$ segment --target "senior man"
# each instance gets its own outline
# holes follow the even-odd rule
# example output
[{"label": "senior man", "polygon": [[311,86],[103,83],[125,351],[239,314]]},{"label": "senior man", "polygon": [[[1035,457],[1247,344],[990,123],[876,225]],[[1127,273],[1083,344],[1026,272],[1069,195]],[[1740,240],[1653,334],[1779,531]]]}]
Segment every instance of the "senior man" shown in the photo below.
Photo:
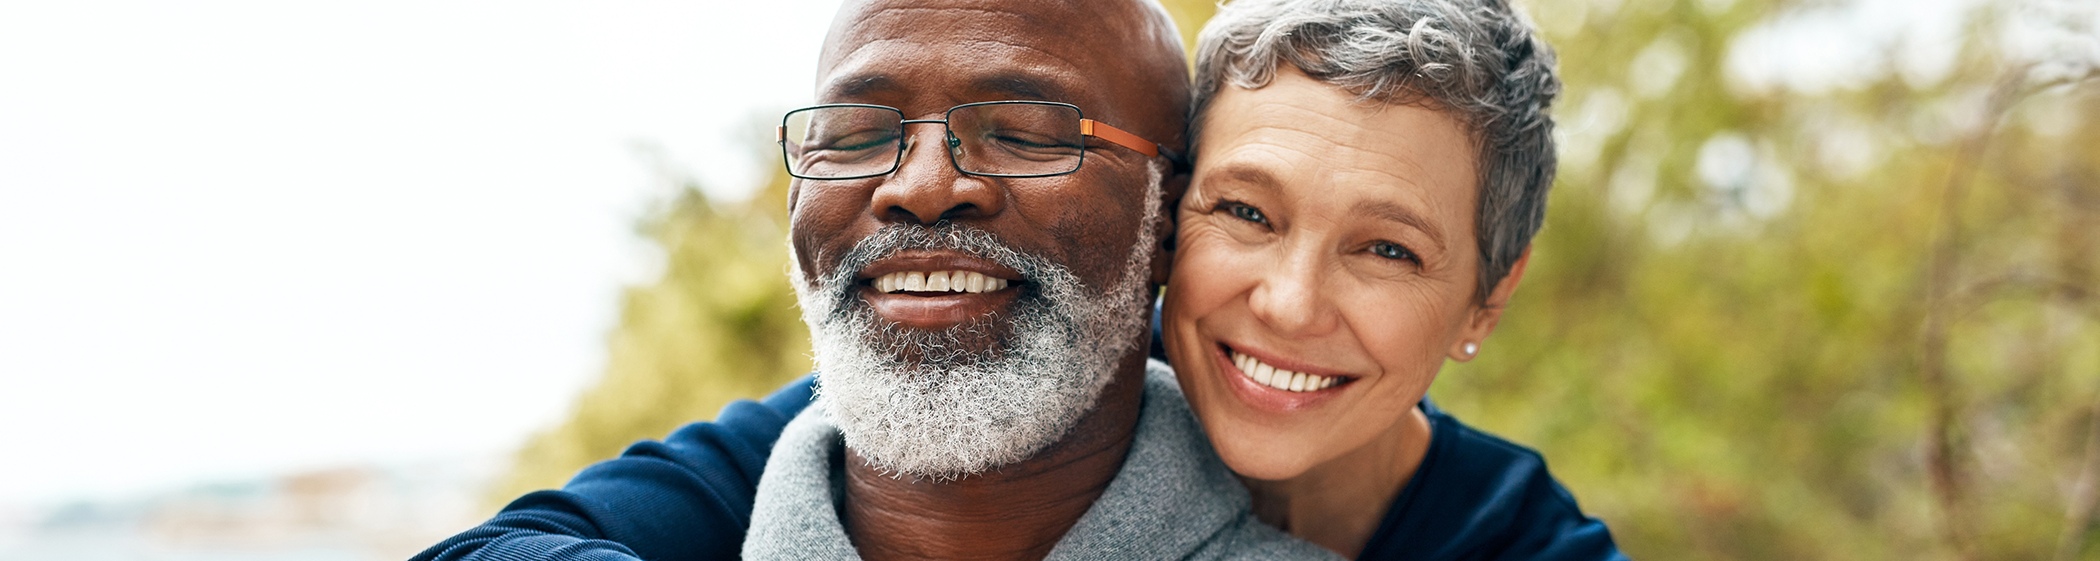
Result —
[{"label": "senior man", "polygon": [[1159,6],[1124,0],[1033,2],[878,0],[846,6],[826,42],[819,65],[818,106],[790,112],[781,131],[787,168],[797,178],[790,192],[793,278],[820,368],[818,402],[786,427],[762,479],[743,555],[755,559],[1145,558],[1324,557],[1322,553],[1255,521],[1230,473],[1213,456],[1163,365],[1147,365],[1149,301],[1165,271],[1166,214],[1185,180],[1171,160],[1184,132],[1188,83],[1176,31]]},{"label": "senior man", "polygon": [[1175,151],[1183,145],[1189,97],[1185,62],[1172,21],[1150,0],[1007,2],[976,0],[850,0],[835,20],[819,61],[817,106],[789,112],[779,134],[790,174],[792,280],[813,335],[820,373],[815,405],[805,384],[792,384],[761,406],[747,403],[584,471],[564,489],[521,497],[491,522],[429,549],[420,558],[704,559],[745,558],[1174,558],[1331,558],[1331,554],[1258,523],[1248,511],[1248,496],[1214,455],[1164,366],[1146,361],[1150,296],[1165,279],[1169,211],[1187,179]]}]

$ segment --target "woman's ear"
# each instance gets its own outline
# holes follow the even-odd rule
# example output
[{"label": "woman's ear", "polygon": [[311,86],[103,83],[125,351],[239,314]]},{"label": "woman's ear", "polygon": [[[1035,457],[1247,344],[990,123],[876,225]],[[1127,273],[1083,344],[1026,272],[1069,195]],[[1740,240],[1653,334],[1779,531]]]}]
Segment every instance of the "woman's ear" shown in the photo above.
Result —
[{"label": "woman's ear", "polygon": [[1447,355],[1454,360],[1465,362],[1477,357],[1485,341],[1496,327],[1502,314],[1527,268],[1532,247],[1528,246],[1513,264],[1508,274],[1498,281],[1483,303],[1476,307],[1459,340],[1447,351]]},{"label": "woman's ear", "polygon": [[1161,218],[1155,226],[1155,238],[1158,244],[1154,255],[1150,273],[1150,281],[1155,287],[1166,285],[1170,277],[1176,244],[1176,236],[1178,232],[1178,209],[1181,199],[1188,187],[1191,177],[1190,173],[1175,171],[1163,181],[1161,200],[1157,202]]}]

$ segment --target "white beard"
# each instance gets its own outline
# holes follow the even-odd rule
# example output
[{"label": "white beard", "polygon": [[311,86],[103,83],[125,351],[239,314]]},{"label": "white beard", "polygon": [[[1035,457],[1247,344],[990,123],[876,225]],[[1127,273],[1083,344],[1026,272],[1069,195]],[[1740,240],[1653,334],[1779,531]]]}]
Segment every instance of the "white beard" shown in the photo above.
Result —
[{"label": "white beard", "polygon": [[[811,330],[819,374],[817,404],[841,430],[846,444],[877,469],[894,476],[951,480],[1025,460],[1059,440],[1093,408],[1119,363],[1141,340],[1150,294],[1145,290],[1160,217],[1158,173],[1149,186],[1144,220],[1117,281],[1105,290],[1091,290],[1065,267],[1009,248],[987,232],[946,223],[935,227],[895,224],[858,243],[832,271],[811,283],[796,262],[792,274],[804,320]],[[942,249],[966,252],[1022,273],[1013,312],[933,332],[906,327],[881,319],[859,295],[855,274],[874,261],[904,249]]]}]

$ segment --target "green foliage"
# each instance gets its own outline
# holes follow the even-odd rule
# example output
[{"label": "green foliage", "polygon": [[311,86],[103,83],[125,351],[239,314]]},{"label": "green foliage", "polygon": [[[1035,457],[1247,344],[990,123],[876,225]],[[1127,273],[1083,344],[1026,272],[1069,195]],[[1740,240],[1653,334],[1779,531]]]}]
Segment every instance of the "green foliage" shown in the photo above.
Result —
[{"label": "green foliage", "polygon": [[1162,4],[1171,16],[1182,36],[1185,48],[1190,56],[1190,63],[1193,67],[1196,38],[1204,22],[1214,15],[1219,4],[1213,0],[1162,0]]},{"label": "green foliage", "polygon": [[[2100,173],[2100,85],[2091,80],[2042,89],[2000,45],[1999,23],[2013,8],[1985,5],[1972,15],[1959,56],[1944,76],[1908,76],[1893,63],[1860,69],[1858,81],[1820,93],[1756,87],[1728,75],[1722,62],[1746,30],[1829,4],[1760,0],[1565,0],[1529,5],[1559,53],[1567,89],[1556,109],[1563,133],[1561,174],[1528,276],[1480,360],[1448,367],[1432,392],[1442,405],[1470,422],[1543,451],[1556,473],[1635,558],[1798,559],[2100,559],[2090,523],[2100,496]],[[643,227],[668,255],[663,279],[628,291],[603,380],[579,399],[569,421],[528,443],[498,497],[551,486],[638,438],[658,438],[682,423],[709,418],[729,399],[761,395],[807,369],[807,340],[784,277],[785,178],[777,175],[750,205],[715,206],[688,187]],[[1216,8],[1206,0],[1166,2],[1189,41]]]},{"label": "green foliage", "polygon": [[519,452],[513,470],[497,486],[492,497],[503,502],[535,489],[556,488],[583,467],[614,456],[635,439],[661,438],[682,424],[711,418],[730,400],[760,396],[811,369],[808,338],[786,278],[787,256],[785,241],[787,175],[779,171],[747,204],[715,206],[689,181],[681,181],[674,198],[646,219],[640,230],[665,251],[663,277],[650,285],[629,288],[622,297],[620,325],[608,339],[609,361],[602,378],[578,399],[564,424],[532,438]]},{"label": "green foliage", "polygon": [[[1544,451],[1555,471],[1635,558],[1846,559],[2022,558],[2079,557],[2091,508],[2069,498],[2093,469],[2094,404],[2100,397],[2100,301],[2093,294],[2100,265],[2100,137],[2089,123],[2100,107],[2093,82],[2036,93],[1989,33],[1971,32],[1947,77],[1917,85],[1889,65],[1863,69],[1862,85],[1813,94],[1746,87],[1723,70],[1733,40],[1751,26],[1811,7],[1742,0],[1735,2],[1540,2],[1533,11],[1559,50],[1567,92],[1556,111],[1564,130],[1564,165],[1527,279],[1480,361],[1448,367],[1432,394],[1464,419]],[[1701,178],[1702,151],[1724,154],[1729,145],[1753,162],[1740,182]],[[1680,57],[1675,81],[1654,76],[1672,66],[1643,60]],[[1975,13],[1977,31],[1998,12]]]}]

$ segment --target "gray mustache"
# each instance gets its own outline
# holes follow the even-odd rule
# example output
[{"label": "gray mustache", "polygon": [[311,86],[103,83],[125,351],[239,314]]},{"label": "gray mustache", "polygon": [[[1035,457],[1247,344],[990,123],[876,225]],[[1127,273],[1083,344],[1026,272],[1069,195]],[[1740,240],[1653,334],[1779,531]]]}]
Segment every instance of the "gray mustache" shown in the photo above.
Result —
[{"label": "gray mustache", "polygon": [[950,222],[941,222],[931,226],[912,224],[891,224],[855,244],[834,267],[820,278],[819,283],[828,298],[839,298],[842,305],[848,296],[857,273],[875,262],[907,250],[935,250],[956,251],[993,262],[1019,272],[1022,278],[1024,296],[1029,292],[1028,287],[1061,267],[1046,259],[1014,249],[989,231]]}]

